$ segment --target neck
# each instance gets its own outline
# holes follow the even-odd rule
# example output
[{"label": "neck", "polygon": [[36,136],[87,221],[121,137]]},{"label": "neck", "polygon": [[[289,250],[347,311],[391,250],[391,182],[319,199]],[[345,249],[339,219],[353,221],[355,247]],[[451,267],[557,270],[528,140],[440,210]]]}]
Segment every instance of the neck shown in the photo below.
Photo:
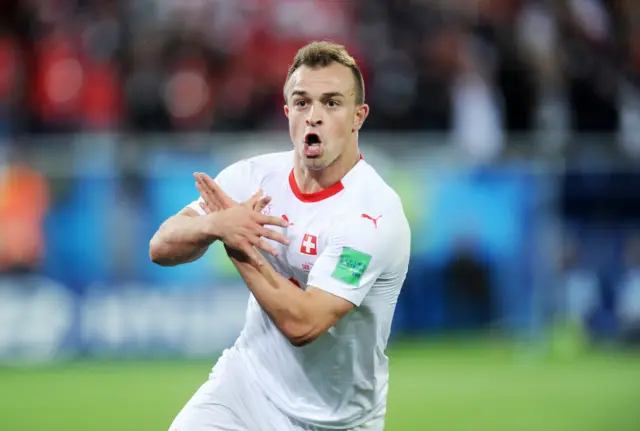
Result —
[{"label": "neck", "polygon": [[305,194],[318,192],[328,188],[336,184],[358,163],[360,156],[357,144],[352,146],[330,165],[323,169],[317,170],[310,170],[303,165],[297,156],[294,162],[294,175],[299,188]]}]

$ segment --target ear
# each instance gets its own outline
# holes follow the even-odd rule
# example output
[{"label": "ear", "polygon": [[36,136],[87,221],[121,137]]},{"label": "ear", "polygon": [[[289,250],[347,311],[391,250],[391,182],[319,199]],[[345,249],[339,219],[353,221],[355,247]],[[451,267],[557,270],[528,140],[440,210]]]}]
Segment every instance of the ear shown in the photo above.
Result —
[{"label": "ear", "polygon": [[284,107],[284,112],[286,117],[289,118],[289,108],[287,104],[285,104]]},{"label": "ear", "polygon": [[366,104],[356,105],[352,130],[353,134],[354,133],[358,132],[361,128],[369,113],[369,106]]}]

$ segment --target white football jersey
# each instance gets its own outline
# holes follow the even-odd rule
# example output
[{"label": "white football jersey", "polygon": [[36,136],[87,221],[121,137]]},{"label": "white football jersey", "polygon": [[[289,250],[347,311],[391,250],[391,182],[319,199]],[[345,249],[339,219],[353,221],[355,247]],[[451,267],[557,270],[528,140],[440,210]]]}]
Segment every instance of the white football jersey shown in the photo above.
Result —
[{"label": "white football jersey", "polygon": [[[273,199],[263,213],[286,218],[292,226],[281,230],[292,243],[288,246],[275,243],[281,255],[277,258],[264,254],[277,271],[303,289],[312,286],[338,296],[357,306],[314,342],[302,347],[293,347],[261,308],[253,295],[249,300],[245,326],[236,343],[221,359],[231,355],[245,362],[248,375],[255,381],[256,387],[287,415],[310,425],[342,429],[358,426],[385,413],[388,387],[388,360],[385,353],[396,303],[408,269],[410,250],[410,230],[400,199],[367,162],[361,159],[334,187],[312,194],[302,194],[293,176],[293,151],[260,156],[238,162],[224,169],[214,180],[237,202],[245,201],[260,188]],[[189,207],[203,214],[196,200]]]}]

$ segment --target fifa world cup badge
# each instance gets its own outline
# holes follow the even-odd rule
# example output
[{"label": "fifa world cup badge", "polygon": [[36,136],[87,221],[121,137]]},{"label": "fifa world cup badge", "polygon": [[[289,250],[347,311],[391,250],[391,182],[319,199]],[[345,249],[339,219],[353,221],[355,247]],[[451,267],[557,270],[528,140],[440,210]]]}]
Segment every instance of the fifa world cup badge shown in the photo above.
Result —
[{"label": "fifa world cup badge", "polygon": [[357,287],[371,260],[371,256],[351,248],[344,247],[333,272],[332,277],[345,283]]}]

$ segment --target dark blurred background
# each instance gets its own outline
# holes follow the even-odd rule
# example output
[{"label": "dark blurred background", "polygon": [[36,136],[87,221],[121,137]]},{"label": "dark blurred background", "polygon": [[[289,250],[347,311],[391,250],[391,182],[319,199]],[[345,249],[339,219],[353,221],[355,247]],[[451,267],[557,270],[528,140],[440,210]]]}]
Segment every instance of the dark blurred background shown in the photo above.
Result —
[{"label": "dark blurred background", "polygon": [[633,126],[634,90],[639,78],[638,7],[632,0],[475,0],[461,1],[415,0],[307,0],[175,1],[143,0],[38,0],[15,2],[4,0],[0,51],[3,134],[15,139],[34,133],[111,132],[204,132],[282,130],[286,122],[281,114],[283,74],[298,48],[312,39],[331,39],[345,44],[358,60],[366,77],[372,113],[367,129],[451,132],[492,141],[505,134],[525,134],[540,130],[617,134]]},{"label": "dark blurred background", "polygon": [[[327,39],[344,44],[362,66],[371,113],[361,137],[361,152],[401,196],[412,227],[412,264],[397,307],[391,343],[392,375],[388,430],[640,430],[636,404],[640,391],[640,301],[640,2],[629,0],[3,0],[0,19],[0,363],[0,430],[88,429],[165,429],[220,353],[233,342],[242,327],[248,292],[218,246],[197,263],[170,269],[153,266],[148,259],[148,241],[161,222],[197,197],[192,172],[216,172],[240,158],[290,148],[281,92],[288,67],[298,48],[312,40]],[[43,383],[57,400],[38,402],[34,416],[23,407]]]}]

